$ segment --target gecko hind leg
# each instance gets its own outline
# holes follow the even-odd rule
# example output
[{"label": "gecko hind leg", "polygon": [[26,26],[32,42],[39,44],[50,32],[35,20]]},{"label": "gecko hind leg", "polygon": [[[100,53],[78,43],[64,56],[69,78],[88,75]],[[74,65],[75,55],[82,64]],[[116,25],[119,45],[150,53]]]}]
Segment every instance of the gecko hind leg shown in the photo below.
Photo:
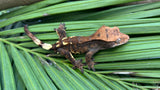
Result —
[{"label": "gecko hind leg", "polygon": [[69,53],[69,51],[62,48],[58,48],[60,49],[57,49],[57,53],[58,51],[61,55],[65,56],[65,58],[69,59],[72,64],[73,66],[74,64],[73,69],[79,68],[77,69],[80,69],[83,74],[83,67],[82,60],[75,60],[75,59],[71,53],[70,51]]}]

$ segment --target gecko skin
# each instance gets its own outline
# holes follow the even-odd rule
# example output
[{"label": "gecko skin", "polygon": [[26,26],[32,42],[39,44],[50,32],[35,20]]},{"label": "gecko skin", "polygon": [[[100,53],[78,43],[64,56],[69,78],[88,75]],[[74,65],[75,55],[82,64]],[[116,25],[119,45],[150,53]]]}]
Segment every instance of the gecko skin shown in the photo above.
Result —
[{"label": "gecko skin", "polygon": [[34,43],[40,46],[44,49],[48,50],[52,50],[56,52],[56,53],[60,53],[61,55],[65,56],[65,58],[69,59],[72,64],[74,69],[77,68],[81,70],[81,72],[83,72],[83,68],[82,59],[80,60],[76,60],[73,56],[72,54],[85,53],[86,53],[85,59],[89,69],[91,69],[94,71],[95,71],[94,66],[94,64],[92,56],[97,52],[100,50],[102,50],[115,47],[123,44],[127,43],[129,39],[129,36],[120,32],[118,27],[115,27],[111,28],[104,25],[99,28],[95,33],[89,36],[75,36],[67,37],[66,34],[66,29],[65,24],[62,24],[61,22],[58,29],[55,29],[59,37],[59,39],[56,43],[52,45],[53,44],[44,43],[35,37],[28,29],[27,25],[24,26],[24,29],[27,35],[32,39]]}]

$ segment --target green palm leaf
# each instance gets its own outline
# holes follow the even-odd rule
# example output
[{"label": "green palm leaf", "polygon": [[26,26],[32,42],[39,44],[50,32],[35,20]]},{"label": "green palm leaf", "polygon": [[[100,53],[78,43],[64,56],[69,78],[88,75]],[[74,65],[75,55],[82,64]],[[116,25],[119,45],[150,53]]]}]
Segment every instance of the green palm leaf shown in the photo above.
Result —
[{"label": "green palm leaf", "polygon": [[[47,0],[32,5],[23,7],[13,12],[4,15],[0,17],[1,21],[3,19],[0,23],[0,27],[7,26],[1,29],[0,34],[0,74],[1,78],[0,85],[2,89],[18,89],[22,90],[29,89],[54,89],[52,90],[60,89],[64,90],[73,89],[95,90],[100,89],[114,90],[121,89],[119,90],[142,89],[153,89],[158,88],[157,85],[159,83],[160,67],[159,63],[160,43],[159,37],[160,29],[160,25],[159,10],[160,2],[154,3],[134,5],[130,6],[118,7],[113,6],[110,10],[105,8],[109,6],[133,1],[138,1],[136,0],[92,0],[88,0],[68,2],[63,2],[66,0]],[[40,18],[46,20],[50,23],[44,23],[32,25],[29,26],[30,31],[37,33],[34,35],[44,42],[50,43],[54,43],[57,41],[58,37],[55,31],[53,31],[53,28],[57,28],[61,20],[65,21],[67,28],[67,36],[76,36],[80,35],[85,36],[90,35],[95,32],[98,28],[104,24],[111,27],[115,26],[119,27],[121,32],[128,34],[131,38],[129,42],[125,45],[110,49],[98,52],[94,57],[97,64],[95,66],[97,72],[89,71],[86,66],[83,74],[78,70],[73,70],[72,65],[61,56],[56,54],[52,51],[47,51],[42,49],[33,43],[24,33],[23,27],[17,28],[18,26],[22,26],[22,23],[20,22],[13,24],[11,23],[23,20],[31,19],[35,19],[28,22],[36,21],[35,17],[36,18]],[[80,55],[74,55],[78,59],[84,59],[84,54]],[[52,57],[47,57],[46,55],[51,53],[55,55]],[[47,15],[52,15],[56,17],[44,17]],[[101,11],[95,10],[98,8],[103,8]],[[42,6],[37,7],[35,6],[43,4]],[[16,27],[12,30],[11,27]],[[31,11],[32,7],[34,11]],[[47,20],[52,18],[53,20]],[[58,23],[54,22],[58,20]],[[46,62],[49,60],[51,62]]]},{"label": "green palm leaf", "polygon": [[11,64],[11,62],[5,47],[3,43],[1,41],[0,43],[0,47],[1,57],[0,55],[1,58],[0,59],[1,63],[0,61],[1,66],[0,64],[1,68],[1,71],[0,69],[1,73],[1,76],[2,82],[1,82],[3,86],[2,88],[7,89],[11,89],[15,90],[16,88],[14,80],[13,71]]}]

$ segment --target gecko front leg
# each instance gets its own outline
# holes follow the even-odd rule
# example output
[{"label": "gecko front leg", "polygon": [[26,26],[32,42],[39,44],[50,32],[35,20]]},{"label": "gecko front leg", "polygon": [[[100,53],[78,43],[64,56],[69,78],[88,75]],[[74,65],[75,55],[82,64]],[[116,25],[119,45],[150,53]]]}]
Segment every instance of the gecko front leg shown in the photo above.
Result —
[{"label": "gecko front leg", "polygon": [[57,49],[57,53],[58,51],[61,55],[65,56],[65,58],[69,59],[71,62],[73,66],[74,64],[73,69],[79,68],[83,74],[83,67],[82,60],[75,60],[75,59],[71,53],[70,51],[69,53],[69,51],[62,48],[58,48],[60,49]]},{"label": "gecko front leg", "polygon": [[88,51],[85,58],[86,58],[86,64],[87,64],[89,69],[93,69],[91,70],[95,71],[94,65],[95,63],[94,64],[92,56],[100,49],[90,49],[92,50]]}]

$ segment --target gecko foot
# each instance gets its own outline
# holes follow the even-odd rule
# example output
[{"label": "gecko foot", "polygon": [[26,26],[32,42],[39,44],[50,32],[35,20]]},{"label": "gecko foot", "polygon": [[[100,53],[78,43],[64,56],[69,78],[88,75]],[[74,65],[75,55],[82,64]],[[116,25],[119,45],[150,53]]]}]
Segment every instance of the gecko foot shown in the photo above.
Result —
[{"label": "gecko foot", "polygon": [[60,29],[66,29],[65,24],[66,23],[60,23],[59,28]]},{"label": "gecko foot", "polygon": [[84,72],[83,67],[84,65],[82,63],[82,59],[80,60],[76,60],[75,62],[75,66],[74,64],[73,69],[77,69],[76,68],[80,69],[82,73]]},{"label": "gecko foot", "polygon": [[95,70],[94,65],[96,64],[92,61],[91,61],[87,63],[89,70],[92,69],[94,72]]},{"label": "gecko foot", "polygon": [[59,27],[58,28],[54,28],[54,31],[57,31],[58,29],[62,30],[65,29],[66,31],[65,23],[60,23]]}]

